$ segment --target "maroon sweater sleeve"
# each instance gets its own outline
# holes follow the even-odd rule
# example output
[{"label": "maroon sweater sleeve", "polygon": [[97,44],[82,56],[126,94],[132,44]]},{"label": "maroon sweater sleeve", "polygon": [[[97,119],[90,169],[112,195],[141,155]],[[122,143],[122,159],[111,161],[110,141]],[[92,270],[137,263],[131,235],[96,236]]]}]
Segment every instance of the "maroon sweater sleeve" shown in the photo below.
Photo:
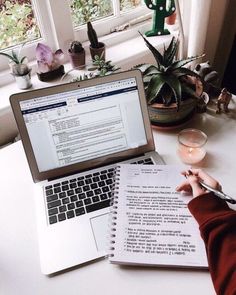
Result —
[{"label": "maroon sweater sleeve", "polygon": [[202,238],[205,242],[210,272],[216,292],[221,295],[236,295],[236,211],[230,209],[224,201],[210,193],[209,193],[193,199],[188,205],[189,210],[198,222]]}]

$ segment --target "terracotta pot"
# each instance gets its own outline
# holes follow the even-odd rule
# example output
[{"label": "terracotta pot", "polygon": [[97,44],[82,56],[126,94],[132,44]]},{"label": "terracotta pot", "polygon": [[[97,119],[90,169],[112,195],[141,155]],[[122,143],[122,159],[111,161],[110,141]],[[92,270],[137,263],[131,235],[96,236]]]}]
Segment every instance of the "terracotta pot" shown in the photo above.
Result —
[{"label": "terracotta pot", "polygon": [[91,47],[91,44],[89,48],[90,48],[90,52],[92,59],[93,60],[94,60],[96,55],[98,55],[100,58],[102,55],[102,59],[105,60],[105,44],[101,42],[99,42],[99,46],[101,47],[97,48],[95,48]]},{"label": "terracotta pot", "polygon": [[75,53],[71,52],[68,50],[68,53],[71,64],[73,68],[84,68],[85,66],[85,50],[83,50],[83,51],[79,53]]},{"label": "terracotta pot", "polygon": [[176,11],[174,13],[167,17],[165,19],[166,24],[170,25],[174,25],[176,21],[177,14]]},{"label": "terracotta pot", "polygon": [[148,106],[149,117],[152,125],[162,127],[175,127],[180,125],[191,119],[195,111],[197,103],[197,100],[191,98],[184,101],[181,101],[178,112],[176,103],[174,103],[169,106],[165,106],[162,104],[155,103],[155,104]]}]

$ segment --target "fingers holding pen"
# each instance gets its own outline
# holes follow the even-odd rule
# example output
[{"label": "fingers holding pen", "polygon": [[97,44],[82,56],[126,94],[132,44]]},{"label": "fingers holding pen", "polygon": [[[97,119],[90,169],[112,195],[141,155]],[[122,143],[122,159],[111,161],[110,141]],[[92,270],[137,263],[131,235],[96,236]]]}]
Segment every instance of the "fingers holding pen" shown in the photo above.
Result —
[{"label": "fingers holding pen", "polygon": [[176,189],[178,191],[182,191],[191,192],[192,190],[193,197],[196,197],[202,195],[206,193],[205,189],[203,189],[199,182],[199,171],[201,170],[194,170],[190,169],[192,170],[187,170],[182,172],[182,174],[186,177],[186,181],[185,181],[179,185]]}]

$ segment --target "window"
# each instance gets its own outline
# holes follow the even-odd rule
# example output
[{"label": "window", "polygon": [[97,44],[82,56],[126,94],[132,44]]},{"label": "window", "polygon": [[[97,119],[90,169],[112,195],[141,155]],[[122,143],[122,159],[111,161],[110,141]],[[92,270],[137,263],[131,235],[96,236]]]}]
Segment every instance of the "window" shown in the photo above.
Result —
[{"label": "window", "polygon": [[[134,18],[135,18],[151,12],[144,4],[142,0],[49,0],[0,0],[0,50],[7,52],[18,47],[16,46],[26,42],[22,50],[22,55],[27,55],[29,60],[33,60],[35,55],[35,48],[38,42],[43,42],[55,49],[61,48],[63,51],[67,50],[70,41],[76,39],[82,42],[87,41],[87,32],[86,23],[88,20],[92,21],[99,36],[109,34],[114,27],[122,24]],[[0,71],[8,68],[8,62],[5,57],[0,56]]]},{"label": "window", "polygon": [[[52,29],[50,25],[48,27],[49,14],[45,0],[40,0],[40,5],[38,5],[39,0],[0,0],[0,51],[8,53],[14,50],[16,51],[24,45],[22,49],[22,55],[26,55],[29,61],[33,59],[35,55],[34,51],[37,43],[43,41],[47,42],[51,47],[55,42],[52,36]],[[4,57],[0,55],[0,71],[8,69],[8,60]]]},{"label": "window", "polygon": [[0,2],[0,50],[20,44],[29,41],[34,41],[40,39],[41,35],[37,22],[31,1],[29,0],[21,1],[13,0],[4,1]]}]

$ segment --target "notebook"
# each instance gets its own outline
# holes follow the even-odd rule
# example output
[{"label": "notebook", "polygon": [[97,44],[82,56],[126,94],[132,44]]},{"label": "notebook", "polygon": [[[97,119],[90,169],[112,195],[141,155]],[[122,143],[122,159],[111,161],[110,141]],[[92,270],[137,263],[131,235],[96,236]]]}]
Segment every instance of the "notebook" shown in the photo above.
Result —
[{"label": "notebook", "polygon": [[20,134],[34,183],[36,212],[41,270],[45,274],[50,274],[103,257],[107,254],[106,247],[108,218],[114,165],[119,162],[126,161],[134,163],[163,163],[161,157],[156,153],[149,120],[141,73],[136,70],[132,70],[94,79],[71,83],[15,94],[10,97],[10,101]]},{"label": "notebook", "polygon": [[146,265],[164,267],[184,267],[205,268],[208,266],[204,244],[201,238],[197,223],[190,213],[187,207],[187,203],[192,197],[183,195],[175,191],[175,188],[186,179],[179,173],[183,170],[183,166],[159,165],[148,166],[146,165],[139,165],[119,164],[117,168],[113,194],[113,206],[111,207],[110,226],[110,238],[109,259],[111,263],[120,264]]}]

